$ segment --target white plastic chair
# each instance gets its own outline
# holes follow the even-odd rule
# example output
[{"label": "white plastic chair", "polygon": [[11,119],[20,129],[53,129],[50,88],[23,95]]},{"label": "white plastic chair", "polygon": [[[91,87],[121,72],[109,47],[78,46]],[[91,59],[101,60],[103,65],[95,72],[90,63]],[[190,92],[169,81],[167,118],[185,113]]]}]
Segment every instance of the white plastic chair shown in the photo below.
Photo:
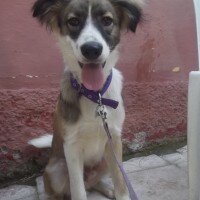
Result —
[{"label": "white plastic chair", "polygon": [[190,73],[189,80],[188,103],[188,158],[189,174],[190,200],[200,200],[200,0],[194,0],[195,11],[196,15],[197,32],[198,44],[198,49],[199,67],[199,71],[193,71]]}]

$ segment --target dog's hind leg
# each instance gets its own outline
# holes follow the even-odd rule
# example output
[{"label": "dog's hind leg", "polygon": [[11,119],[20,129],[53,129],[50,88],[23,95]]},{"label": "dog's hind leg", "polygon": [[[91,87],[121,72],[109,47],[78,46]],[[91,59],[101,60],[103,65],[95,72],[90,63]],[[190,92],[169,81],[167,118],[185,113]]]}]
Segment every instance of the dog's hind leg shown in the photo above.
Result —
[{"label": "dog's hind leg", "polygon": [[50,158],[48,165],[47,165],[43,176],[44,182],[45,192],[49,195],[50,199],[57,200],[70,200],[70,196],[69,198],[70,193],[69,184],[69,180],[66,162],[65,159],[59,158]]}]

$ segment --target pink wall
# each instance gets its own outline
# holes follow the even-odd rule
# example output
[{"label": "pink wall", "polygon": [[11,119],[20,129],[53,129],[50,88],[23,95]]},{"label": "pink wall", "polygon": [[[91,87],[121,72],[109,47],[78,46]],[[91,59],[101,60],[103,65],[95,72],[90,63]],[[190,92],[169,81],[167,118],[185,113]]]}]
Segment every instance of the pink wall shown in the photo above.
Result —
[{"label": "pink wall", "polygon": [[[172,1],[166,0],[161,1],[157,0],[151,0],[145,9],[145,22],[138,28],[138,32],[134,35],[128,34],[123,34],[121,52],[123,52],[118,65],[125,77],[124,92],[127,115],[126,122],[124,128],[124,143],[130,152],[155,142],[178,139],[186,135],[187,93],[188,75],[189,71],[197,69],[197,54],[194,13],[193,9],[192,0],[176,0]],[[0,1],[0,106],[0,181],[7,177],[9,172],[10,177],[29,172],[29,167],[30,159],[36,156],[41,158],[42,151],[37,151],[27,145],[27,140],[38,135],[44,134],[48,132],[52,132],[52,115],[59,90],[59,82],[63,67],[62,59],[53,36],[38,24],[31,16],[30,9],[33,1],[13,0]]]}]

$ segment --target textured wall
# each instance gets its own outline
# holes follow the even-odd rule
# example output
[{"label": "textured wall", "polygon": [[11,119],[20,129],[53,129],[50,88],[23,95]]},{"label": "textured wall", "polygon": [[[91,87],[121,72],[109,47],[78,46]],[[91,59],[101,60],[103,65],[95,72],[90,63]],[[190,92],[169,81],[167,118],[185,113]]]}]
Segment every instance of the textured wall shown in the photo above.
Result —
[{"label": "textured wall", "polygon": [[[126,151],[135,151],[153,143],[160,143],[181,138],[186,135],[187,93],[188,75],[189,71],[197,69],[197,55],[194,14],[192,0],[159,1],[157,0],[151,0],[145,9],[145,20],[135,35],[123,34],[122,45],[120,49],[122,53],[118,66],[123,73],[125,78],[124,83],[124,89],[123,93],[125,98],[126,114],[126,119],[123,134],[123,139]],[[30,13],[31,1],[20,0],[16,0],[14,4],[12,0],[0,1],[0,23],[1,27],[0,32],[0,76],[0,182],[8,178],[16,177],[25,174],[30,173],[43,165],[46,160],[46,151],[41,151],[27,145],[27,141],[35,136],[47,133],[52,132],[52,115],[57,97],[59,93],[59,82],[63,67],[62,60],[55,42],[52,36],[38,25],[31,17]]]},{"label": "textured wall", "polygon": [[[37,165],[41,165],[46,160],[41,157],[41,155],[44,151],[39,151],[27,145],[27,141],[30,139],[43,134],[52,132],[52,116],[59,88],[55,89],[38,89],[2,90],[0,92],[0,122],[1,132],[0,139],[1,143],[0,154],[0,179],[7,176],[10,172],[12,177],[13,175],[11,172],[19,170],[27,173],[32,167],[28,164],[34,164],[34,162],[30,163],[34,158],[38,161]],[[162,142],[166,140],[178,138],[184,136],[186,132],[186,117],[187,87],[186,83],[182,82],[152,83],[148,84],[147,83],[136,83],[125,84],[124,91],[126,110],[126,119],[123,134],[124,145],[131,151],[139,150],[146,145],[150,144],[153,142]]]}]

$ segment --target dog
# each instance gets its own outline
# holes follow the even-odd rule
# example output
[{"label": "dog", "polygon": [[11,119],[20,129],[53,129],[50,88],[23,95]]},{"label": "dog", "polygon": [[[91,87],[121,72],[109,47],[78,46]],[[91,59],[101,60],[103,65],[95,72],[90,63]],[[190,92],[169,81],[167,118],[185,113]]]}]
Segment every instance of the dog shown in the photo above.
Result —
[{"label": "dog", "polygon": [[[122,162],[122,148],[121,135],[125,114],[123,102],[121,94],[123,77],[121,73],[115,68],[118,58],[118,53],[120,38],[120,33],[124,30],[129,30],[135,32],[138,24],[141,20],[143,15],[142,10],[142,6],[143,2],[139,0],[37,0],[33,6],[33,17],[36,17],[41,23],[46,25],[55,35],[57,39],[66,65],[61,82],[61,91],[57,103],[54,116],[54,132],[53,136],[49,135],[28,142],[36,147],[52,147],[50,158],[43,175],[45,190],[50,199],[57,200],[69,199],[74,200],[87,200],[86,189],[93,189],[102,193],[110,199],[115,198],[118,200],[129,200],[129,194],[121,173],[113,157],[103,125],[100,117],[95,113],[101,97],[94,96],[102,93],[100,91],[105,90],[102,95],[102,100],[107,116],[107,121],[112,137],[115,152],[119,161]],[[114,188],[110,188],[103,183],[102,179],[106,174],[110,174],[113,182]]]}]

